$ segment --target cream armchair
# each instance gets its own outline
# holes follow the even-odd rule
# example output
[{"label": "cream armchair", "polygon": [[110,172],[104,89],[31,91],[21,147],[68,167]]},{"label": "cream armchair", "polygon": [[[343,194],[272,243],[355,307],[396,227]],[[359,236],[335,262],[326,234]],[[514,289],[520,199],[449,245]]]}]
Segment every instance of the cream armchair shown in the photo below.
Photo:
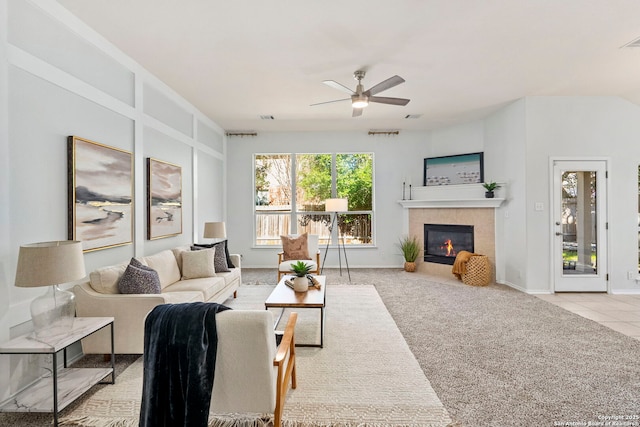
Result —
[{"label": "cream armchair", "polygon": [[[319,236],[314,234],[309,234],[307,237],[308,253],[311,259],[289,260],[285,260],[285,255],[284,251],[278,252],[278,283],[284,274],[291,274],[291,265],[299,261],[302,261],[312,266],[310,273],[316,274],[320,274],[320,263],[319,240]],[[288,237],[297,237],[297,235],[291,235]]]},{"label": "cream armchair", "polygon": [[289,318],[280,344],[277,348],[273,326],[274,320],[271,312],[260,310],[228,310],[217,314],[216,321],[218,340],[214,381],[210,412],[214,414],[274,413],[273,427],[280,427],[283,407],[289,387],[296,388],[296,379],[294,330],[298,313],[292,312]]}]

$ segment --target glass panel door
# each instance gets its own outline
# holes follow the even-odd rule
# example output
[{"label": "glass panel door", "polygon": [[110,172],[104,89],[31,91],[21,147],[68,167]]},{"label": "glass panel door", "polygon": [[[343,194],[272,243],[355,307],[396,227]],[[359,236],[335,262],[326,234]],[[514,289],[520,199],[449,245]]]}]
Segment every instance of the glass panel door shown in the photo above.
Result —
[{"label": "glass panel door", "polygon": [[605,218],[606,186],[605,182],[606,172],[604,161],[554,162],[554,173],[555,223],[554,229],[555,249],[554,253],[555,285],[555,291],[606,291],[606,241],[606,222]]}]

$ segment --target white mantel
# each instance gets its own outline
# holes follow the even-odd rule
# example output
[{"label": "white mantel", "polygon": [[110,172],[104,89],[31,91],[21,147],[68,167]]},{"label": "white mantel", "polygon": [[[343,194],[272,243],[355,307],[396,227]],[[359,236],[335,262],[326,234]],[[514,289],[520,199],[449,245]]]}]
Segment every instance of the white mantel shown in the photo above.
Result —
[{"label": "white mantel", "polygon": [[500,188],[495,191],[496,198],[484,198],[485,188],[480,184],[467,184],[453,185],[413,187],[410,193],[408,187],[404,190],[406,199],[397,201],[406,209],[417,208],[497,208],[505,201],[506,185],[501,183]]}]

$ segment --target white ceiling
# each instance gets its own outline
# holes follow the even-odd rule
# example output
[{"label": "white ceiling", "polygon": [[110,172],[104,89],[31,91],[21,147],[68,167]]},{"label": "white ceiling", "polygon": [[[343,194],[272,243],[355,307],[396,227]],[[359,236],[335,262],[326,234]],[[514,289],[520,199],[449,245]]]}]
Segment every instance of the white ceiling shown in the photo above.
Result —
[{"label": "white ceiling", "polygon": [[[294,131],[400,129],[407,130],[430,129],[480,118],[508,103],[525,96],[546,96],[619,95],[637,103],[640,99],[640,48],[621,48],[640,36],[640,0],[305,0],[57,0],[228,131]],[[363,117],[352,118],[349,101],[311,107],[310,104],[343,98],[347,95],[321,83],[331,79],[355,89],[354,70],[366,69],[365,89],[397,73],[407,81],[378,95],[412,99],[407,107],[373,104],[364,109]],[[274,121],[260,120],[260,115],[274,115]],[[418,119],[404,119],[407,114],[422,116]]]}]

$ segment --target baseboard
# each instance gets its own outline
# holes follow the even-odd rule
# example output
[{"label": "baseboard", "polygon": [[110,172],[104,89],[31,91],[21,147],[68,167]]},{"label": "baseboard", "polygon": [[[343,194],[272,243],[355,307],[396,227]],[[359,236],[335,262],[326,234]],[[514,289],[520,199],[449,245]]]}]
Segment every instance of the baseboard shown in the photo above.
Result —
[{"label": "baseboard", "polygon": [[497,281],[496,283],[504,284],[505,285],[527,294],[535,295],[540,294],[553,294],[552,290],[546,289],[534,289],[532,290],[524,288],[521,286],[515,284],[508,281]]},{"label": "baseboard", "polygon": [[617,289],[612,289],[611,291],[610,289],[610,294],[619,295],[640,295],[640,289],[623,289],[615,290]]}]

